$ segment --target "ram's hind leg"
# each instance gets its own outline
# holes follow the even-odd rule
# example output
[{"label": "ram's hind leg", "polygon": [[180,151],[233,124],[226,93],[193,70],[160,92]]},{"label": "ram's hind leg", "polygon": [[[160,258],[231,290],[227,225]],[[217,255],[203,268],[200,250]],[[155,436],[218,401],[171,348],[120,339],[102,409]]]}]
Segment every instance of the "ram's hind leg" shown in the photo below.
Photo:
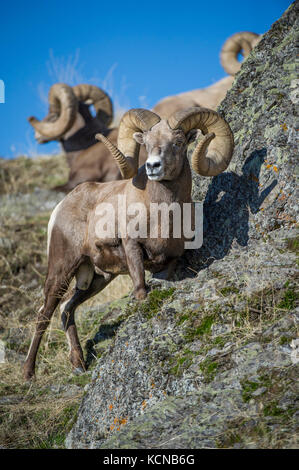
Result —
[{"label": "ram's hind leg", "polygon": [[61,274],[54,277],[48,277],[45,284],[45,300],[44,304],[39,311],[35,331],[24,366],[24,376],[27,381],[35,375],[35,363],[38,350],[42,337],[50,322],[51,318],[65,291],[67,290],[71,277],[67,278]]},{"label": "ram's hind leg", "polygon": [[64,302],[61,307],[62,314],[61,317],[63,327],[68,339],[70,350],[70,360],[72,364],[74,373],[77,374],[84,372],[86,369],[83,353],[78,336],[75,321],[75,311],[78,306],[90,298],[98,293],[108,285],[115,276],[105,276],[94,273],[93,278],[89,286],[83,290],[82,287],[86,287],[88,282],[85,284],[83,276],[77,276],[77,285],[73,295],[69,301]]}]

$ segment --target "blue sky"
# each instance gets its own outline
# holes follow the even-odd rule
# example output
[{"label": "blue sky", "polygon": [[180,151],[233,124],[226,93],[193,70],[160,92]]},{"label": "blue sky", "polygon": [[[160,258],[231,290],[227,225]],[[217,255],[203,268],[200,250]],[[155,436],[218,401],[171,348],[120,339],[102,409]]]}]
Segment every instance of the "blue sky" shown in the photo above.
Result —
[{"label": "blue sky", "polygon": [[171,0],[144,2],[131,1],[121,2],[43,0],[35,1],[1,2],[0,51],[0,78],[5,82],[5,103],[0,105],[0,156],[10,158],[23,154],[50,153],[58,148],[58,144],[37,145],[33,137],[33,131],[27,121],[28,116],[44,117],[47,111],[46,98],[49,87],[57,81],[66,81],[71,85],[82,82],[103,86],[111,93],[116,105],[124,108],[133,107],[151,107],[160,99],[165,96],[209,85],[226,75],[219,62],[219,53],[223,43],[231,34],[240,31],[266,32],[292,2],[285,0],[218,1],[204,2],[191,0],[187,2]]}]

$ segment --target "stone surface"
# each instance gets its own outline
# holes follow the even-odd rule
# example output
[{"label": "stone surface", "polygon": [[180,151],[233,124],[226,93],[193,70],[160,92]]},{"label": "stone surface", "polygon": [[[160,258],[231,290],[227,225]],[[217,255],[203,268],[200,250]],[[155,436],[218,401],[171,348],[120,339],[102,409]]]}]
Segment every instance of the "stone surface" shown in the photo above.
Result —
[{"label": "stone surface", "polygon": [[295,420],[298,407],[295,379],[298,372],[294,353],[298,324],[296,313],[296,253],[298,246],[295,218],[298,211],[296,198],[294,169],[297,161],[296,131],[298,127],[295,64],[295,36],[298,14],[298,1],[272,27],[244,63],[219,111],[229,121],[235,136],[235,152],[228,170],[212,180],[194,176],[193,199],[204,201],[204,242],[201,249],[186,252],[172,282],[154,279],[149,282],[152,291],[144,302],[139,303],[128,298],[85,314],[97,316],[100,326],[99,333],[90,343],[102,348],[77,416],[77,420],[66,440],[66,447],[73,448],[185,448],[221,447],[244,448],[275,447],[296,447]]}]

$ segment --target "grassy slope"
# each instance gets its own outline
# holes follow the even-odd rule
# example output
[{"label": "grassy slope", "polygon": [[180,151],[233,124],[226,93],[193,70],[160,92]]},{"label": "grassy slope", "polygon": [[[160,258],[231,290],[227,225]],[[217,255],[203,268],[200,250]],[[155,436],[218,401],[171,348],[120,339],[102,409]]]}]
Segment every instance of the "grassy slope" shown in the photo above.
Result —
[{"label": "grassy slope", "polygon": [[[42,289],[47,269],[46,248],[47,223],[52,209],[62,196],[53,192],[50,188],[65,181],[69,172],[63,156],[46,156],[34,159],[22,157],[14,160],[0,160],[0,339],[5,347],[5,363],[0,364],[0,446],[7,448],[43,448],[63,445],[64,436],[70,426],[82,394],[85,383],[89,381],[90,375],[82,377],[73,377],[68,359],[68,350],[64,333],[60,327],[59,312],[55,314],[52,322],[43,340],[38,359],[38,381],[29,385],[23,382],[21,365],[27,353],[35,323],[36,313],[42,302]],[[131,284],[126,276],[119,281],[114,281],[104,292],[86,304],[88,307],[114,299],[127,292]],[[78,330],[83,346],[96,330],[97,321],[93,326],[84,317],[84,307],[78,313]]]},{"label": "grassy slope", "polygon": [[[7,448],[44,448],[63,447],[65,437],[72,426],[86,385],[91,379],[90,373],[77,377],[72,375],[65,336],[60,327],[59,312],[55,314],[50,327],[46,333],[38,356],[37,381],[31,384],[23,383],[21,365],[27,352],[35,322],[36,312],[42,301],[42,288],[46,272],[46,233],[47,223],[51,209],[42,201],[61,197],[48,189],[66,179],[68,170],[62,157],[46,157],[32,160],[23,158],[12,161],[0,161],[0,338],[5,344],[6,362],[0,365],[0,446]],[[243,314],[238,313],[236,318],[232,313],[233,342],[241,343],[260,335],[261,329],[283,317],[293,308],[293,281],[285,283],[284,288],[273,296],[263,293],[247,301]],[[229,339],[224,335],[217,337],[211,342],[210,332],[215,320],[210,308],[202,319],[200,311],[184,311],[183,315],[178,311],[178,325],[186,334],[186,342],[176,354],[172,354],[169,369],[170,376],[180,376],[194,359],[187,345],[199,339],[203,342],[203,348],[220,347]],[[104,315],[96,305],[115,299],[125,294],[131,286],[128,278],[123,277],[78,310],[77,319],[78,330],[82,345],[86,345],[97,331],[100,320]],[[272,389],[261,397],[265,400],[260,426],[270,417],[281,428],[284,415],[279,415],[277,408],[269,408],[275,402],[277,391]],[[256,431],[262,436],[248,436],[248,440],[259,441],[261,447],[279,447],[290,437],[286,435],[281,438],[268,434],[261,429]],[[154,291],[143,305],[144,312],[151,318],[156,315],[162,301],[160,297],[156,298]],[[219,439],[219,447],[231,447],[239,440],[238,427],[232,423],[231,432]],[[209,382],[217,372],[216,360],[202,363],[202,373]],[[239,298],[237,288],[223,281],[220,292],[223,297]],[[250,382],[244,382],[244,401],[250,400],[257,385]],[[97,357],[105,350],[108,340],[94,347]],[[292,252],[297,251],[298,247],[293,238],[288,249]],[[282,336],[277,341],[290,341],[290,337]],[[246,437],[242,430],[242,439]]]}]

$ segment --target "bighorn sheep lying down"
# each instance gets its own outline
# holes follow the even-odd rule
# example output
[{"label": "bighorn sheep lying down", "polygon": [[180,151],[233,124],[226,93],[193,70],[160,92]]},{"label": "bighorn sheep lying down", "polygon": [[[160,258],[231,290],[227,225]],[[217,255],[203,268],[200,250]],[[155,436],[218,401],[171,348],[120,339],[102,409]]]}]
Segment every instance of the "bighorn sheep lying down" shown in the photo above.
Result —
[{"label": "bighorn sheep lying down", "polygon": [[[29,122],[35,129],[35,138],[40,144],[55,140],[59,141],[66,154],[70,170],[68,182],[64,185],[53,188],[67,193],[80,183],[87,181],[108,181],[120,179],[121,175],[119,169],[106,147],[95,139],[95,133],[100,132],[109,138],[116,145],[118,129],[108,129],[113,119],[113,106],[110,98],[103,90],[93,85],[83,84],[72,87],[58,82],[52,86],[49,92],[49,113],[41,122],[33,117],[29,117]],[[94,118],[89,109],[90,104],[94,106],[96,113]]]},{"label": "bighorn sheep lying down", "polygon": [[[205,135],[195,148],[191,160],[192,169],[202,176],[215,176],[226,169],[231,159],[234,145],[232,133],[228,124],[214,111],[204,108],[194,107],[175,113],[166,121],[150,110],[134,109],[126,112],[120,123],[117,147],[101,134],[96,135],[109,149],[120,169],[124,180],[107,183],[85,183],[78,186],[59,203],[50,217],[48,232],[48,271],[44,289],[45,301],[39,313],[35,332],[24,367],[26,380],[34,375],[36,355],[43,334],[49,323],[53,313],[72,278],[76,276],[76,289],[70,300],[62,304],[62,322],[70,345],[70,358],[74,371],[85,371],[85,366],[74,318],[75,309],[83,302],[100,291],[119,274],[129,273],[133,282],[135,299],[146,298],[145,269],[154,272],[172,269],[175,262],[184,252],[185,235],[176,236],[174,232],[174,219],[169,223],[169,233],[167,237],[160,236],[164,227],[159,218],[154,223],[150,217],[152,205],[164,203],[169,206],[176,203],[181,210],[186,203],[191,205],[191,171],[187,155],[188,138],[191,130],[200,129]],[[132,203],[141,215],[139,225],[146,229],[141,236],[128,228],[131,220],[128,209]],[[105,220],[112,230],[110,235],[99,234],[98,224],[103,222],[104,211],[108,211]],[[148,156],[145,164],[138,169],[139,148],[144,143]],[[122,209],[118,210],[119,200],[125,201]]]},{"label": "bighorn sheep lying down", "polygon": [[238,54],[242,53],[243,57],[247,57],[253,48],[260,40],[262,36],[249,32],[241,32],[233,35],[227,39],[222,48],[220,55],[221,64],[227,73],[232,76],[225,77],[209,87],[195,90],[164,98],[154,106],[153,111],[166,118],[178,110],[193,106],[200,106],[209,108],[215,110],[224,98],[227,92],[231,87],[234,80],[234,75],[240,70],[241,64],[238,60]]}]

